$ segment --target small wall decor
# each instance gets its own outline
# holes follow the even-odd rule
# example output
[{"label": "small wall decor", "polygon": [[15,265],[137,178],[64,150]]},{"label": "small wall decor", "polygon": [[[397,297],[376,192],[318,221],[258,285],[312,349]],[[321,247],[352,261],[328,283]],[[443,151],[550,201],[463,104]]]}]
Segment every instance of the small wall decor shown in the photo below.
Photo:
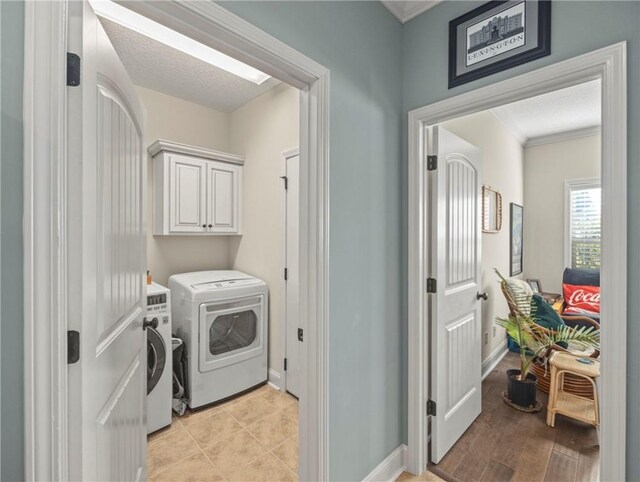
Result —
[{"label": "small wall decor", "polygon": [[514,276],[522,273],[523,269],[523,206],[514,203],[510,203],[510,276]]},{"label": "small wall decor", "polygon": [[497,233],[501,230],[502,224],[502,194],[495,189],[486,185],[482,185],[482,231],[485,233]]},{"label": "small wall decor", "polygon": [[530,286],[532,290],[535,294],[541,294],[543,293],[540,280],[538,279],[527,279],[526,281]]},{"label": "small wall decor", "polygon": [[551,0],[495,0],[487,3],[449,22],[449,89],[454,87],[539,58],[550,54],[551,16]]}]

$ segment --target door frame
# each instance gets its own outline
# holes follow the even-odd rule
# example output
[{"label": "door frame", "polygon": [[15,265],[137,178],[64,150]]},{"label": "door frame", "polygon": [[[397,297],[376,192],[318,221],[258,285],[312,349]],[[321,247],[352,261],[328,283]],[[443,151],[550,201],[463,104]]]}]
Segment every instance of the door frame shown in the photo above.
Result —
[{"label": "door frame", "polygon": [[[283,275],[281,287],[283,295],[281,300],[282,304],[281,309],[282,316],[281,351],[281,360],[286,359],[287,349],[287,330],[288,326],[287,299],[287,282]],[[286,223],[287,217],[287,190],[283,188],[281,198],[281,210],[284,228],[283,233],[282,270],[287,269],[287,230],[288,224]],[[281,153],[281,176],[287,176],[287,160],[292,157],[299,156],[300,149],[297,147],[285,151]],[[286,392],[286,381],[287,373],[283,365],[280,380],[280,391]]]},{"label": "door frame", "polygon": [[[78,419],[67,412],[69,385],[67,358],[67,299],[75,294],[67,290],[67,262],[73,254],[67,251],[68,224],[66,215],[68,194],[82,187],[67,182],[66,137],[66,69],[68,0],[54,2],[25,2],[24,121],[24,252],[25,472],[27,480],[64,480],[68,478],[71,458],[68,447],[69,437],[79,433]],[[133,10],[259,69],[300,90],[301,206],[301,312],[307,316],[307,341],[301,362],[306,383],[301,386],[300,421],[300,476],[302,480],[325,480],[328,476],[327,358],[329,183],[329,70],[296,50],[214,3],[191,0],[160,2],[145,0],[126,4]]]},{"label": "door frame", "polygon": [[626,372],[626,345],[618,342],[625,339],[627,328],[627,97],[626,41],[616,44],[578,56],[410,111],[408,115],[408,277],[408,303],[409,307],[408,336],[408,433],[407,468],[414,473],[420,473],[427,469],[427,417],[425,408],[429,384],[429,306],[425,283],[429,273],[427,244],[429,228],[426,222],[426,209],[429,196],[426,172],[426,128],[444,121],[596,79],[602,81],[602,157],[601,168],[603,215],[602,250],[603,270],[602,315],[607,321],[601,332],[601,360],[602,376],[600,382],[601,429],[600,434],[601,480],[625,480],[626,418],[626,378],[618,375]]}]

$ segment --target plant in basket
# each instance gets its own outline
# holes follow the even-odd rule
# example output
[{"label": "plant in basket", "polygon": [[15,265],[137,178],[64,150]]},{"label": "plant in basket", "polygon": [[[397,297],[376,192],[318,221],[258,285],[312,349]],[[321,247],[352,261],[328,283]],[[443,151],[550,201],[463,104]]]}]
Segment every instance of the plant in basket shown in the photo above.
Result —
[{"label": "plant in basket", "polygon": [[592,326],[572,327],[564,325],[556,327],[552,329],[542,326],[537,318],[537,304],[532,302],[532,295],[527,292],[515,283],[511,283],[495,268],[496,273],[500,279],[502,290],[511,309],[511,315],[505,318],[501,317],[496,318],[495,323],[504,328],[508,335],[520,346],[520,368],[507,370],[508,384],[508,389],[506,393],[507,402],[526,411],[534,411],[539,410],[539,405],[536,400],[536,389],[537,377],[529,371],[533,363],[545,363],[554,347],[565,347],[571,344],[585,350],[599,347],[600,330]]}]

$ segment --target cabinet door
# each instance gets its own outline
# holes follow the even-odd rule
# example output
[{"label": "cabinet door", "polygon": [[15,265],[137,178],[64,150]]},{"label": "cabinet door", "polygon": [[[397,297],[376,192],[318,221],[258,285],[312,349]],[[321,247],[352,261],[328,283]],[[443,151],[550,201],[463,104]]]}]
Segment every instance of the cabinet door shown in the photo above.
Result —
[{"label": "cabinet door", "polygon": [[182,156],[172,155],[170,163],[171,172],[170,176],[170,231],[177,233],[196,232],[201,233],[206,231],[206,162]]},{"label": "cabinet door", "polygon": [[239,230],[239,190],[238,190],[240,170],[238,166],[230,165],[224,163],[210,162],[208,165],[207,188],[207,222],[209,226],[209,231],[216,233],[237,233]]}]

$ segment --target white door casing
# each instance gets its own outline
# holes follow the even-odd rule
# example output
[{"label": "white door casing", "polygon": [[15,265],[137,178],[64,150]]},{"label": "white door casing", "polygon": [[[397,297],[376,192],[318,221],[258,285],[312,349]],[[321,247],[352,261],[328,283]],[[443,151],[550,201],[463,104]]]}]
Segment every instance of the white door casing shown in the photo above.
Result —
[{"label": "white door casing", "polygon": [[285,281],[284,312],[284,356],[287,360],[287,369],[285,375],[284,389],[297,397],[300,396],[301,358],[301,349],[298,337],[298,329],[306,329],[302,324],[303,320],[300,316],[300,242],[299,225],[300,205],[299,201],[300,195],[299,169],[300,160],[298,149],[294,149],[283,154],[284,175],[286,180],[286,188],[283,192],[285,221],[284,226],[285,250],[284,265],[287,270],[287,277]]},{"label": "white door casing", "polygon": [[143,141],[145,114],[136,96],[134,87],[108,38],[87,1],[69,3],[69,46],[72,51],[80,53],[82,69],[80,86],[68,88],[68,145],[72,179],[81,189],[73,190],[69,205],[69,233],[70,253],[68,277],[70,282],[69,326],[80,333],[80,361],[69,366],[70,412],[77,415],[76,423],[79,435],[70,439],[70,476],[78,480],[143,480],[146,476],[146,340],[142,327],[146,302],[144,273],[146,269],[144,190],[146,175]]},{"label": "white door casing", "polygon": [[627,248],[627,55],[626,42],[620,42],[412,110],[408,117],[409,186],[408,192],[409,222],[408,263],[409,333],[408,388],[408,431],[407,470],[421,474],[427,467],[427,428],[424,399],[431,378],[428,360],[430,336],[427,321],[426,265],[430,255],[425,248],[427,233],[424,211],[429,191],[425,178],[427,128],[448,120],[597,79],[602,80],[602,159],[601,168],[602,190],[602,276],[601,317],[608,321],[602,326],[601,341],[602,374],[601,383],[600,480],[624,480],[626,467],[626,399],[626,378],[616,375],[627,371],[627,344],[618,342],[627,332],[627,267],[628,263]]},{"label": "white door casing", "polygon": [[[78,376],[73,365],[67,377],[67,330],[75,327],[67,315],[67,300],[79,295],[67,279],[68,259],[78,255],[69,241],[67,207],[78,201],[75,165],[68,160],[66,120],[71,114],[67,104],[66,53],[75,52],[82,41],[67,36],[71,23],[66,0],[55,2],[25,2],[24,153],[25,353],[25,456],[26,478],[30,480],[65,480],[72,478],[68,464],[78,464],[79,418],[77,408],[68,397],[72,376]],[[328,476],[327,360],[329,181],[329,107],[330,71],[308,57],[214,3],[192,0],[150,1],[128,2],[127,7],[205,44],[243,61],[301,90],[300,135],[300,169],[301,195],[300,310],[307,326],[302,362],[304,376],[300,406],[300,480],[325,480]],[[51,321],[44,325],[40,321],[43,316]]]},{"label": "white door casing", "polygon": [[436,280],[436,292],[430,295],[432,319],[431,356],[432,370],[431,399],[436,402],[436,415],[432,415],[431,460],[437,464],[481,412],[481,307],[477,295],[481,286],[481,240],[480,229],[481,191],[481,150],[439,126],[434,126],[432,137],[432,151],[437,157],[437,168],[429,173],[432,190],[428,224],[431,228],[431,277]]}]

